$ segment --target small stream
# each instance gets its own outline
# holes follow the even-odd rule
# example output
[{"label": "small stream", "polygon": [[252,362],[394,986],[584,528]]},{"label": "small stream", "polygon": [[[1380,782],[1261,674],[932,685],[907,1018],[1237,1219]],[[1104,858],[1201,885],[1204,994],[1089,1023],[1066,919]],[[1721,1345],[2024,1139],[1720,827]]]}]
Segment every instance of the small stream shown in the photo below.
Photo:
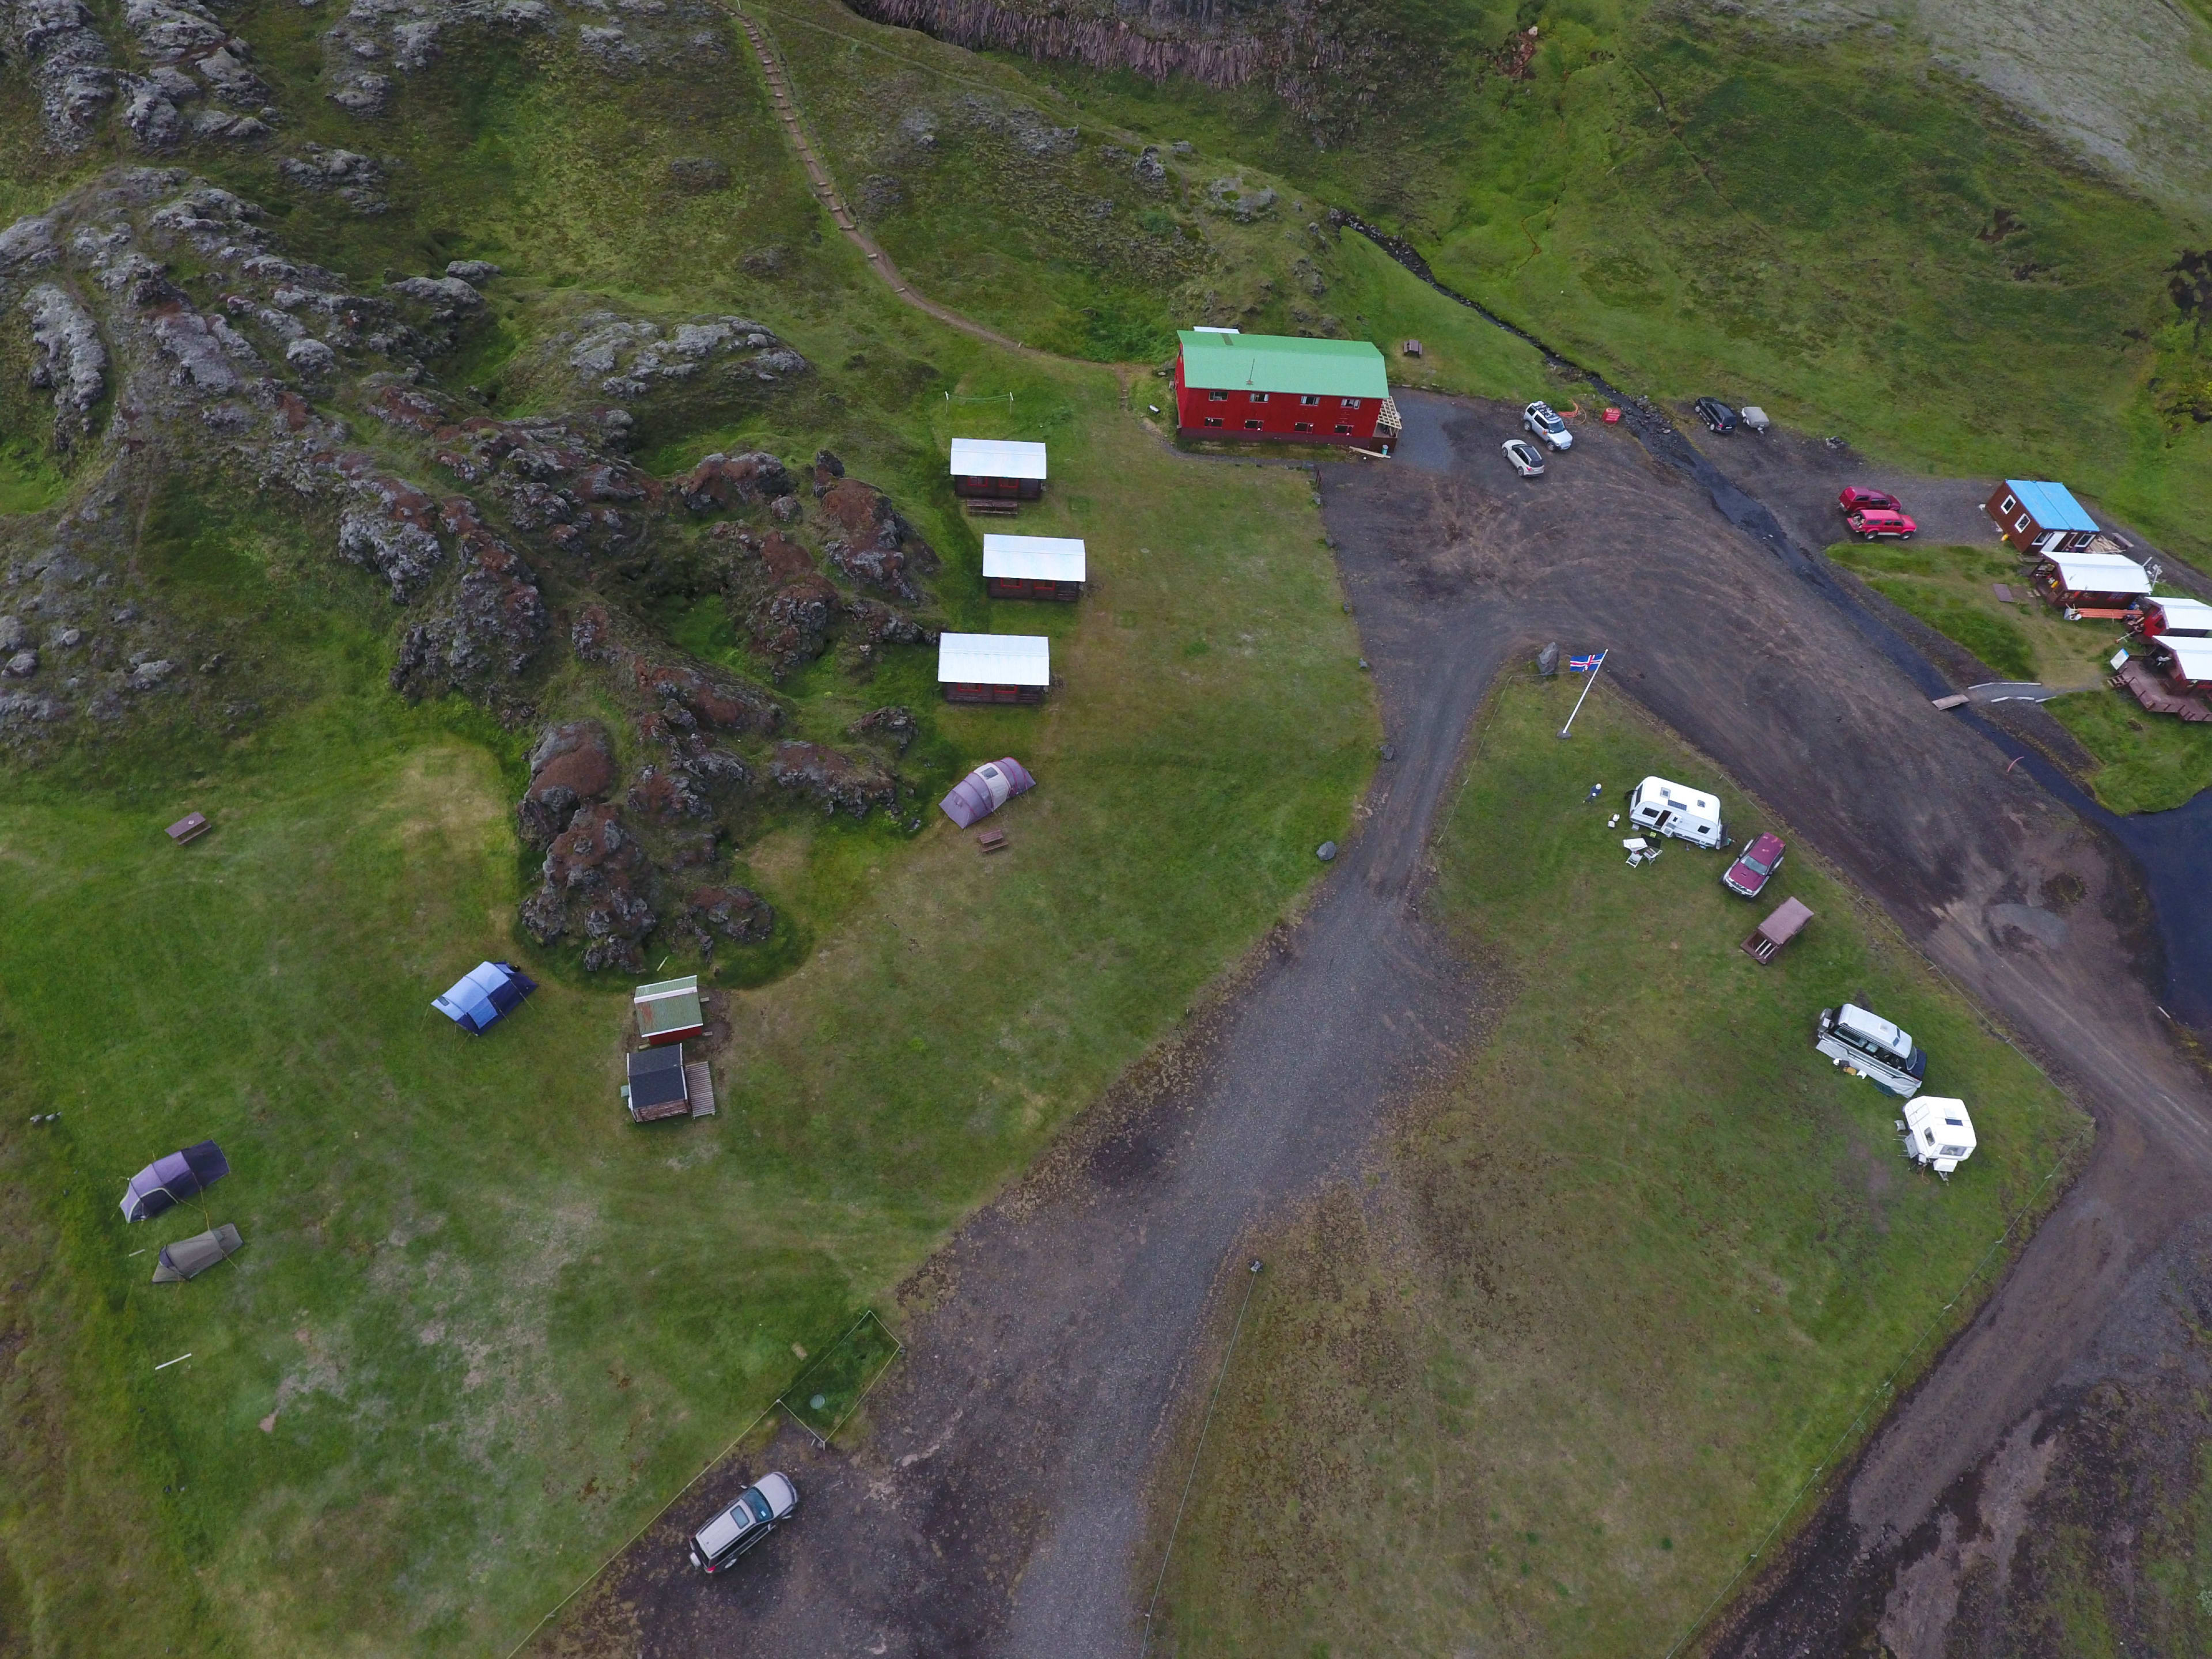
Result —
[{"label": "small stream", "polygon": [[[2212,1036],[2212,791],[2203,792],[2185,806],[2163,812],[2123,817],[2111,812],[2051,762],[1968,708],[1956,715],[2019,763],[2046,791],[2084,820],[2110,835],[2137,864],[2150,899],[2165,960],[2164,1012]],[[1873,648],[1933,699],[1954,690],[1946,678],[1901,635],[1859,602],[1817,553],[1791,538],[1771,508],[1737,485],[1676,430],[1663,411],[1648,399],[1632,397],[1531,334],[1440,282],[1413,246],[1341,210],[1331,210],[1330,222],[1364,235],[1424,283],[1582,378],[1623,412],[1623,422],[1653,456],[1692,479],[1733,525],[1769,546],[1779,559],[1838,611]]]}]

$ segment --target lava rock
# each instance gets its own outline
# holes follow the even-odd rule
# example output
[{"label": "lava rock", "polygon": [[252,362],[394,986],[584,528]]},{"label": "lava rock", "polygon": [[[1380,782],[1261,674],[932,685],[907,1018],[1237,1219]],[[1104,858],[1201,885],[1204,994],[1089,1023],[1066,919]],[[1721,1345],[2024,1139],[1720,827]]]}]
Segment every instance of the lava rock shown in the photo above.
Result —
[{"label": "lava rock", "polygon": [[843,810],[857,818],[865,817],[872,805],[890,808],[896,804],[896,782],[881,766],[808,741],[780,744],[770,768],[770,778],[781,788],[805,794],[820,805],[827,814]]}]

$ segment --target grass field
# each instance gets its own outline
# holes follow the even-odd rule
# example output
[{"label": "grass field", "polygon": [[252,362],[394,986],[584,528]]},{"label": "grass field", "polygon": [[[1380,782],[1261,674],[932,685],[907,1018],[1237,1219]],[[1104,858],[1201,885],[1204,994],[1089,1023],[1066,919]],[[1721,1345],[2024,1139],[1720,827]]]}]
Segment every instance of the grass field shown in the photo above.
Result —
[{"label": "grass field", "polygon": [[[1502,689],[1441,842],[1432,901],[1502,996],[1487,1042],[1397,1124],[1366,1174],[1322,1195],[1274,1238],[1206,1448],[1170,1579],[1171,1651],[1190,1654],[1661,1653],[1692,1625],[1870,1404],[1876,1411],[1979,1299],[1986,1278],[1944,1312],[1998,1236],[2051,1198],[2044,1177],[2087,1131],[2085,1121],[1801,846],[1758,905],[1724,892],[1716,858],[1674,843],[1656,866],[1630,871],[1606,818],[1627,786],[1646,773],[1717,781],[1742,834],[1764,818],[1705,763],[1601,689],[1564,745],[1553,735],[1577,686],[1513,682]],[[1814,1055],[1809,1036],[1818,1008],[1862,995],[1929,1049],[1929,1086],[1968,1101],[1982,1148],[1947,1186],[1905,1164],[1890,1128],[1899,1102]],[[1759,915],[1790,893],[1817,912],[1806,933],[1764,969],[1735,949]],[[1592,779],[1607,781],[1605,802],[1583,804]]]},{"label": "grass field", "polygon": [[[811,945],[804,962],[770,986],[734,995],[715,1121],[634,1129],[617,1101],[627,1003],[555,981],[491,1036],[470,1040],[428,1010],[428,998],[483,955],[532,961],[514,932],[513,744],[438,708],[412,713],[381,689],[382,648],[342,600],[301,590],[278,604],[331,617],[298,706],[257,735],[197,760],[110,757],[105,781],[18,778],[0,811],[0,959],[6,962],[6,1159],[26,1243],[5,1247],[38,1280],[14,1400],[44,1434],[10,1437],[4,1584],[42,1653],[122,1653],[149,1623],[175,1632],[179,1651],[469,1653],[501,1649],[801,1369],[799,1354],[842,1329],[1156,1036],[1310,878],[1314,843],[1345,833],[1376,729],[1303,477],[1180,460],[1143,434],[1105,374],[1062,371],[1052,503],[1024,526],[1088,538],[1095,587],[1081,607],[989,605],[992,626],[1046,625],[1066,686],[1042,710],[943,709],[938,732],[969,761],[1018,753],[1042,787],[1004,815],[1014,849],[987,862],[943,823],[910,842],[873,822],[799,827],[753,850],[751,875]],[[150,1286],[151,1248],[204,1225],[198,1209],[125,1230],[112,1206],[124,1177],[154,1156],[210,1135],[235,1165],[207,1212],[249,1241],[235,1264],[184,1287]],[[183,852],[158,830],[190,804],[209,808],[219,829]],[[88,1594],[118,1553],[135,1564],[110,1595]],[[1162,779],[1174,779],[1173,834],[1162,834]],[[73,1449],[68,1463],[38,1462],[46,1436]],[[948,530],[939,545],[956,567],[975,551]]]},{"label": "grass field", "polygon": [[2112,811],[2124,814],[2165,811],[2183,805],[2212,784],[2212,727],[2146,712],[2126,693],[2106,686],[2053,699],[2044,705],[2101,763],[2087,781],[2097,799]]}]

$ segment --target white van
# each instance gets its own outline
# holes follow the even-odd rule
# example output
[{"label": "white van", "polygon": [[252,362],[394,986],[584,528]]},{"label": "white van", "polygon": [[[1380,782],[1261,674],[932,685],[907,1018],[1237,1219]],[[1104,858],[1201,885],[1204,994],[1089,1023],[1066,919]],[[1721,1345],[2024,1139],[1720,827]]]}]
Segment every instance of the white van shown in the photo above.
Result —
[{"label": "white van", "polygon": [[1922,1096],[1907,1102],[1902,1123],[1906,1152],[1916,1161],[1945,1178],[1973,1152],[1978,1142],[1962,1100]]},{"label": "white van", "polygon": [[1869,1079],[1902,1098],[1914,1097],[1925,1076],[1928,1059],[1907,1031],[1863,1008],[1846,1002],[1839,1008],[1821,1010],[1816,1027],[1816,1050],[1848,1072]]},{"label": "white van", "polygon": [[1656,776],[1648,776],[1638,784],[1629,800],[1628,817],[1637,826],[1711,848],[1720,846],[1726,836],[1718,799]]}]

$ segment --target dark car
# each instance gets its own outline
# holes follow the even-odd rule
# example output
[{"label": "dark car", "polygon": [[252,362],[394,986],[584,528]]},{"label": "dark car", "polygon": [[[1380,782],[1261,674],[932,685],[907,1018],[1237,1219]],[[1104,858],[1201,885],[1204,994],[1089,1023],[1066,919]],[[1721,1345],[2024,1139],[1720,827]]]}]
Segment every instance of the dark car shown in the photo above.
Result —
[{"label": "dark car", "polygon": [[1697,399],[1692,408],[1699,417],[1715,434],[1724,435],[1733,431],[1738,424],[1738,416],[1734,409],[1713,398],[1706,397]]},{"label": "dark car", "polygon": [[1784,841],[1770,832],[1758,835],[1724,873],[1721,880],[1732,891],[1747,897],[1757,897],[1783,861],[1785,850]]},{"label": "dark car", "polygon": [[1839,509],[1847,517],[1859,511],[1869,509],[1902,514],[1901,503],[1893,495],[1883,491],[1856,486],[1845,486],[1838,495]]},{"label": "dark car", "polygon": [[796,1512],[799,1497],[794,1483],[782,1473],[771,1473],[745,1490],[731,1507],[718,1514],[695,1534],[689,1552],[692,1564],[711,1576],[731,1565]]}]

